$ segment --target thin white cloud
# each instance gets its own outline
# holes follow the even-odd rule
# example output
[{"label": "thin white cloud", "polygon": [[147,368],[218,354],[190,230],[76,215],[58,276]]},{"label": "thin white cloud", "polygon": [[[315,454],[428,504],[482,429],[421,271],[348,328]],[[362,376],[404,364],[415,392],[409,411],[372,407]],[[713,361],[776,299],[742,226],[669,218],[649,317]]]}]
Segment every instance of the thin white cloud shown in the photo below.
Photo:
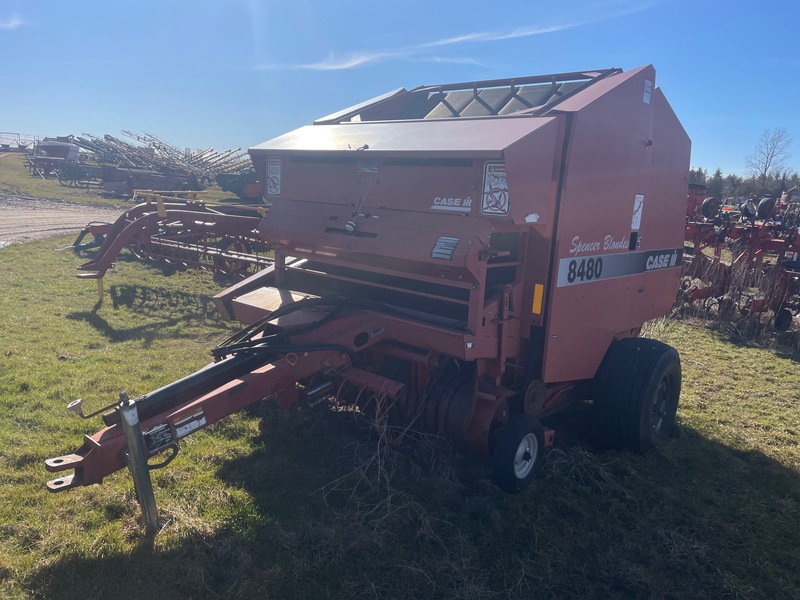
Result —
[{"label": "thin white cloud", "polygon": [[418,45],[418,49],[449,46],[457,44],[468,43],[479,43],[529,37],[562,31],[588,24],[596,21],[584,21],[580,22],[557,25],[532,27],[503,32],[484,32],[467,34]]},{"label": "thin white cloud", "polygon": [[[484,43],[538,36],[586,26],[640,12],[658,4],[663,0],[649,0],[635,4],[628,4],[623,0],[623,6],[617,10],[605,10],[595,18],[553,24],[524,27],[506,31],[495,31],[475,32],[398,48],[373,51],[358,51],[337,56],[332,53],[326,58],[318,62],[306,64],[282,64],[260,65],[255,70],[310,70],[323,71],[352,69],[393,60],[404,60],[420,62],[445,62],[465,64],[483,65],[478,61],[470,57],[451,58],[440,56],[430,56],[428,52],[466,44]],[[620,0],[613,0],[605,5],[616,6],[620,4]]]},{"label": "thin white cloud", "polygon": [[[441,47],[465,43],[479,43],[531,37],[568,30],[618,18],[646,10],[660,3],[663,0],[651,0],[640,3],[623,6],[619,10],[607,11],[595,18],[574,21],[557,24],[524,27],[508,31],[483,32],[473,33],[443,39],[418,45],[414,48],[422,49],[432,47]],[[611,0],[606,6],[611,6],[620,4],[619,0]]]},{"label": "thin white cloud", "polygon": [[322,71],[333,70],[341,70],[359,67],[374,63],[381,62],[394,58],[403,58],[404,53],[398,50],[393,51],[363,52],[351,53],[339,58],[331,54],[326,58],[316,63],[287,66],[283,68],[307,70],[318,70]]},{"label": "thin white cloud", "polygon": [[423,56],[415,56],[414,50],[402,50],[368,53],[354,53],[338,59],[332,55],[325,59],[316,63],[303,65],[295,65],[294,68],[308,70],[343,70],[365,66],[373,63],[384,62],[391,59],[400,60],[409,60],[423,62],[458,64],[467,64],[479,66],[485,66],[485,64],[471,57]]},{"label": "thin white cloud", "polygon": [[424,57],[417,59],[423,62],[450,64],[454,64],[471,65],[484,67],[488,66],[487,64],[470,57],[457,57],[435,56],[431,56],[429,57]]},{"label": "thin white cloud", "polygon": [[13,30],[18,28],[26,24],[24,20],[17,15],[13,15],[5,20],[0,21],[0,30]]}]

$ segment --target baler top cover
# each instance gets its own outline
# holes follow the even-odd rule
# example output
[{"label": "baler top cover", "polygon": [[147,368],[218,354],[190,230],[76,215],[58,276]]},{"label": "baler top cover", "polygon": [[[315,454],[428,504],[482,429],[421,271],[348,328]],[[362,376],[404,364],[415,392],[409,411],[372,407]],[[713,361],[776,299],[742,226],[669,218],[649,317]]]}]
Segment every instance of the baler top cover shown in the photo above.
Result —
[{"label": "baler top cover", "polygon": [[[488,117],[519,116],[541,116],[564,100],[599,80],[620,71],[615,68],[603,71],[555,75],[419,87],[411,91],[401,88],[317,120],[312,126],[303,127],[252,148],[250,154],[257,155],[264,151],[278,151],[289,154],[301,154],[313,152],[340,152],[346,154],[353,151],[370,150],[369,155],[412,154],[416,156],[435,156],[445,152],[448,157],[463,157],[487,154],[498,158],[503,150],[542,125],[541,121],[516,122],[507,120],[494,120],[490,123],[474,121]],[[396,121],[415,121],[398,127]],[[335,125],[359,125],[355,127],[331,127]]]},{"label": "baler top cover", "polygon": [[509,220],[518,225],[551,222],[554,205],[553,193],[563,128],[556,116],[578,111],[642,69],[623,74],[618,68],[592,71],[419,87],[410,91],[401,88],[323,118],[249,149],[260,181],[265,182],[267,200],[286,199],[357,206],[360,212],[381,208],[464,215]]},{"label": "baler top cover", "polygon": [[595,71],[580,72],[427,86],[421,86],[410,91],[401,88],[317,120],[315,125],[370,121],[447,119],[454,118],[501,116],[516,114],[541,114],[566,98],[610,75],[620,73],[620,69],[607,69]]},{"label": "baler top cover", "polygon": [[[481,216],[510,219],[515,223],[545,222],[558,133],[554,118],[545,116],[568,99],[609,76],[619,73],[619,68],[596,71],[418,87],[410,91],[401,88],[320,119],[315,122],[249,149],[260,180],[265,182],[267,199],[286,198],[338,204],[356,203],[361,209],[384,208],[469,215],[481,197]],[[527,195],[527,203],[509,203],[509,196]],[[524,168],[512,173],[508,164],[525,164]],[[381,183],[380,189],[373,189],[372,182]]]}]

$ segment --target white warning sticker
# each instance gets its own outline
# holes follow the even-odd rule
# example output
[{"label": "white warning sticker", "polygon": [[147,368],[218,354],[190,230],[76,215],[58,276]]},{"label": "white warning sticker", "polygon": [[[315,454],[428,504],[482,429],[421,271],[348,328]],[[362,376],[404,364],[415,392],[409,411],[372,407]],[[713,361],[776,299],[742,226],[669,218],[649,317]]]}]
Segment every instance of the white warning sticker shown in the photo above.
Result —
[{"label": "white warning sticker", "polygon": [[206,421],[204,413],[202,409],[196,409],[195,411],[187,415],[183,415],[175,420],[173,424],[175,428],[177,437],[181,438],[206,425]]},{"label": "white warning sticker", "polygon": [[267,161],[267,180],[266,182],[267,194],[271,196],[279,196],[281,193],[282,184],[281,171],[281,159],[277,158],[269,158]]},{"label": "white warning sticker", "polygon": [[643,103],[650,104],[653,87],[653,81],[649,79],[645,79],[644,85],[643,98]]},{"label": "white warning sticker", "polygon": [[485,215],[496,216],[508,216],[510,206],[506,167],[504,161],[490,161],[485,163],[484,174],[484,181],[481,208],[481,213]]},{"label": "white warning sticker", "polygon": [[644,195],[642,194],[636,194],[635,196],[632,215],[631,228],[632,231],[638,231],[640,228],[643,209]]}]

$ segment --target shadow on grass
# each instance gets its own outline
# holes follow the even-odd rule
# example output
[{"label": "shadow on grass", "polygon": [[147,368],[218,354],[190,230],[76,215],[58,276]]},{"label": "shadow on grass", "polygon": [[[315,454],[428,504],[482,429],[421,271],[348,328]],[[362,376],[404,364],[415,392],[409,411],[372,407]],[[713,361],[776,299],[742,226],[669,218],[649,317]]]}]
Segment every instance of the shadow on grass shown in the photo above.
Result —
[{"label": "shadow on grass", "polygon": [[333,418],[290,416],[268,408],[264,414],[262,434],[251,454],[222,463],[216,475],[232,487],[248,490],[253,503],[234,507],[215,532],[189,531],[166,550],[153,550],[145,541],[126,555],[99,556],[101,549],[75,548],[32,572],[23,584],[33,598],[376,598],[797,598],[800,587],[796,561],[800,538],[800,485],[797,474],[759,452],[740,452],[703,437],[693,429],[680,428],[675,438],[642,457],[620,452],[592,453],[572,436],[581,430],[580,423],[561,422],[565,428],[533,487],[518,496],[505,496],[487,481],[488,469],[466,458],[444,461],[426,470],[400,453],[376,451],[376,441]]},{"label": "shadow on grass", "polygon": [[[110,288],[108,293],[113,309],[119,309],[124,307],[142,315],[148,322],[142,325],[128,328],[118,328],[114,326],[98,312],[104,303],[98,302],[92,311],[75,312],[67,315],[68,319],[86,322],[96,329],[112,342],[119,342],[133,340],[143,340],[147,345],[164,333],[163,329],[194,320],[202,320],[207,323],[218,323],[221,329],[227,328],[218,313],[212,299],[207,296],[185,293],[165,288],[155,288],[138,285],[115,285]],[[172,337],[181,337],[179,333]]]},{"label": "shadow on grass", "polygon": [[[168,278],[179,273],[183,273],[194,270],[208,270],[176,261],[171,263],[166,260],[149,259],[142,259],[138,258],[130,252],[123,252],[117,256],[115,262],[142,265],[159,272],[161,276]],[[209,267],[213,273],[214,282],[223,287],[227,287],[242,280],[240,276],[219,271]],[[88,250],[80,252],[79,256],[86,258],[92,258],[97,255],[97,250]]]},{"label": "shadow on grass", "polygon": [[717,334],[719,339],[740,348],[754,348],[770,350],[778,357],[800,362],[800,331],[790,331],[780,332],[770,331],[763,335],[748,335],[746,330],[743,334],[737,327],[728,324],[710,328]]},{"label": "shadow on grass", "polygon": [[132,309],[143,314],[179,314],[187,318],[208,318],[216,313],[216,308],[211,297],[177,291],[170,288],[156,288],[139,285],[113,285],[109,290],[109,295],[114,309],[127,308]]}]

